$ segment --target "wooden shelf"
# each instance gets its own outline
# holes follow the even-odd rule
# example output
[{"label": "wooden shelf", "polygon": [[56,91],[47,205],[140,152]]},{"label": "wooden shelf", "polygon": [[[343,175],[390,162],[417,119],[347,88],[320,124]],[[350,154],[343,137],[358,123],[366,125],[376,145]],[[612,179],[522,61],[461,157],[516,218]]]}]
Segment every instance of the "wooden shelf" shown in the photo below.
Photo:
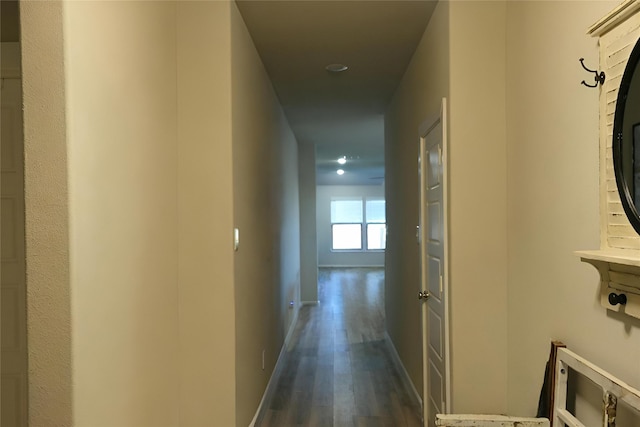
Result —
[{"label": "wooden shelf", "polygon": [[622,265],[640,267],[640,250],[605,249],[603,250],[598,250],[576,251],[575,254],[579,256],[584,262],[599,261],[618,264]]}]

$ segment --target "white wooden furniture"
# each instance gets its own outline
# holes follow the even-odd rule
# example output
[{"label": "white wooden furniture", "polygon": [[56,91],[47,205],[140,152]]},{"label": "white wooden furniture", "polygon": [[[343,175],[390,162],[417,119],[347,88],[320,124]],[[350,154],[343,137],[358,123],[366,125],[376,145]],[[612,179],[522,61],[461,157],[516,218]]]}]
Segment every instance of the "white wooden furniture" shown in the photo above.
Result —
[{"label": "white wooden furniture", "polygon": [[[601,241],[599,250],[575,252],[585,262],[589,263],[597,268],[601,276],[600,299],[601,305],[609,310],[620,312],[640,319],[640,238],[629,222],[624,212],[617,188],[613,165],[613,152],[612,145],[613,123],[619,86],[631,52],[640,35],[640,0],[627,0],[588,29],[588,34],[599,38],[600,68],[606,75],[606,80],[600,89],[600,193]],[[626,304],[612,304],[609,299],[611,294],[617,295],[624,294],[627,300]]]},{"label": "white wooden furniture", "polygon": [[545,418],[528,418],[514,417],[495,415],[461,415],[453,414],[449,415],[439,414],[436,417],[436,426],[447,427],[549,427],[549,421]]},{"label": "white wooden furniture", "polygon": [[603,403],[602,427],[615,427],[616,423],[617,402],[622,401],[635,410],[640,412],[640,391],[634,388],[574,353],[565,348],[559,348],[558,353],[556,367],[555,400],[553,426],[587,427],[566,409],[569,368],[586,377],[602,389]]},{"label": "white wooden furniture", "polygon": [[[617,402],[622,402],[640,414],[640,391],[634,388],[566,348],[557,348],[554,391],[555,395],[553,409],[553,426],[587,427],[567,409],[568,385],[569,372],[572,370],[586,378],[600,388],[603,400],[602,413],[602,427],[616,427]],[[485,415],[437,414],[435,426],[446,427],[550,427],[550,421],[545,418],[525,418],[496,415]],[[632,427],[625,425],[619,424],[623,427]]]}]

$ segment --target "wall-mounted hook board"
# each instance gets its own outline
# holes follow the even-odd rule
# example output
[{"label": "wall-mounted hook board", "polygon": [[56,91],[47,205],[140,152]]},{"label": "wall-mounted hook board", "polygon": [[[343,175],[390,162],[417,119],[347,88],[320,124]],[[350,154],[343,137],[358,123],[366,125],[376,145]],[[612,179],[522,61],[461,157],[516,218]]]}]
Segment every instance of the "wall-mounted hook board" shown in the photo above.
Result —
[{"label": "wall-mounted hook board", "polygon": [[594,266],[600,274],[600,303],[606,309],[626,314],[640,319],[640,251],[602,250],[595,251],[579,251],[575,254],[580,256],[581,260]]}]

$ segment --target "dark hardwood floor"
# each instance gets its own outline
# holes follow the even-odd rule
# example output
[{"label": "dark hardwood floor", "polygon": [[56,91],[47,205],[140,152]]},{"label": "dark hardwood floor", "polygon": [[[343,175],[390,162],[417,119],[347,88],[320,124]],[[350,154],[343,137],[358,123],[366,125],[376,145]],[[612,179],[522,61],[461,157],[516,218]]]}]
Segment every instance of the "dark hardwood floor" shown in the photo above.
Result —
[{"label": "dark hardwood floor", "polygon": [[414,406],[402,385],[400,374],[393,365],[392,356],[384,340],[384,269],[351,268],[347,269],[319,269],[319,306],[302,306],[292,340],[284,355],[284,362],[272,384],[276,387],[268,393],[256,425],[261,427],[288,426],[420,426],[419,407]]}]

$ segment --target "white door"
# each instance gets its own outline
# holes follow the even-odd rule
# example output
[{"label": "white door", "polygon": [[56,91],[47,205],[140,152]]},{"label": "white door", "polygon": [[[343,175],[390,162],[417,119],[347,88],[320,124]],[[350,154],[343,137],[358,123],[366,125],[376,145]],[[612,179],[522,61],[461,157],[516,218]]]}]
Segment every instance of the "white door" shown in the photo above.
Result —
[{"label": "white door", "polygon": [[1,363],[0,421],[2,427],[27,426],[27,357],[24,223],[23,168],[22,101],[19,73],[6,73],[6,62],[15,62],[10,53],[15,53],[19,62],[19,51],[2,43],[1,112],[1,148],[0,153],[1,175],[0,227],[1,241],[0,250],[1,266],[0,321]]},{"label": "white door", "polygon": [[435,414],[449,412],[449,359],[448,319],[449,315],[447,301],[448,294],[447,203],[447,155],[446,132],[446,99],[443,99],[440,114],[425,122],[420,129],[420,215],[421,281],[420,297],[422,301],[423,357],[423,404],[424,426],[435,427]]}]

